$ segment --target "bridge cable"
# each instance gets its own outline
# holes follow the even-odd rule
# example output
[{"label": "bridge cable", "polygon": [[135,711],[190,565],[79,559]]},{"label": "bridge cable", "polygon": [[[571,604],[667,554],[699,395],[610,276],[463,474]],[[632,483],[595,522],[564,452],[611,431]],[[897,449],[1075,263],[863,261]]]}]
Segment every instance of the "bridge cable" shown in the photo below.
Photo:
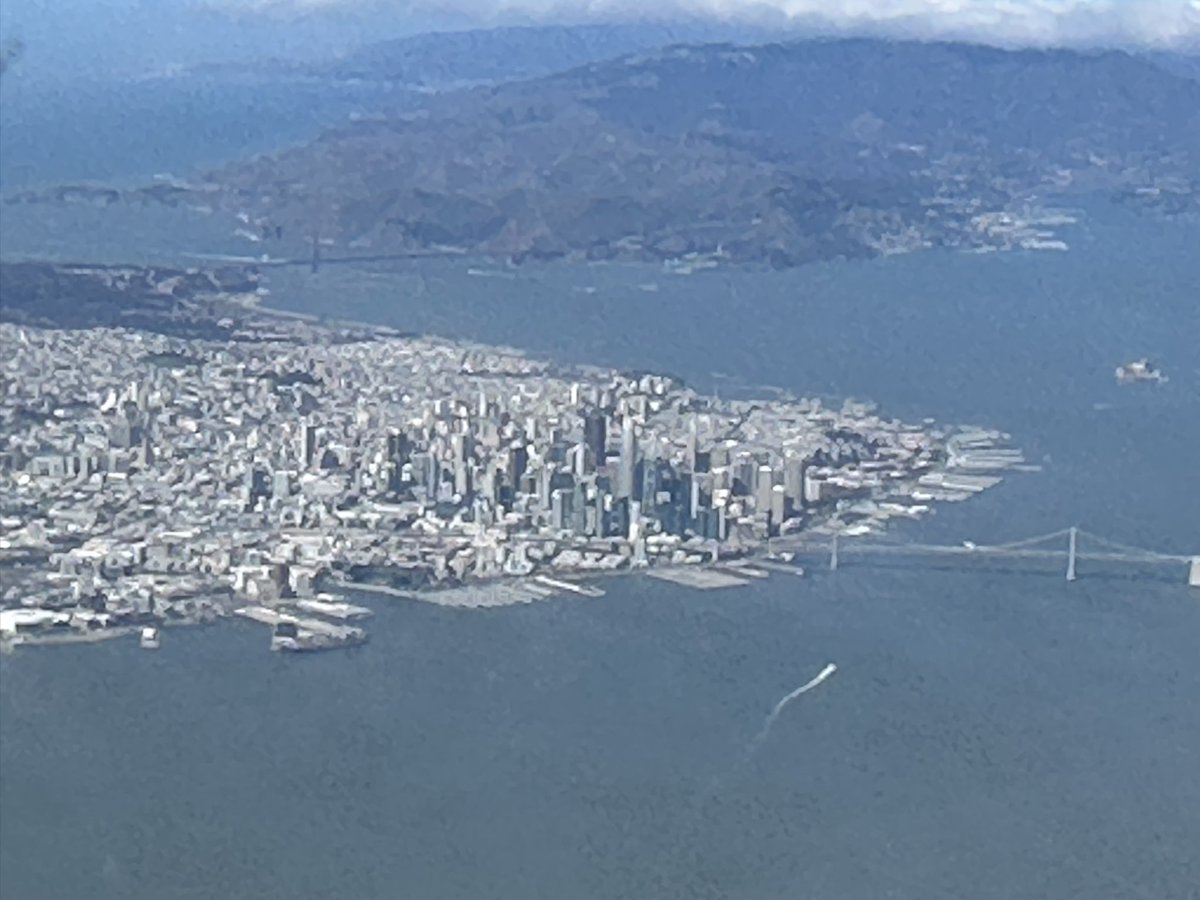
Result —
[{"label": "bridge cable", "polygon": [[1150,559],[1170,559],[1173,555],[1120,543],[1089,532],[1080,531],[1079,536],[1101,545],[1102,548],[1119,553]]},{"label": "bridge cable", "polygon": [[982,544],[978,546],[982,550],[1015,550],[1033,546],[1038,544],[1047,543],[1053,540],[1059,540],[1069,535],[1071,529],[1068,528],[1045,534],[998,544]]}]

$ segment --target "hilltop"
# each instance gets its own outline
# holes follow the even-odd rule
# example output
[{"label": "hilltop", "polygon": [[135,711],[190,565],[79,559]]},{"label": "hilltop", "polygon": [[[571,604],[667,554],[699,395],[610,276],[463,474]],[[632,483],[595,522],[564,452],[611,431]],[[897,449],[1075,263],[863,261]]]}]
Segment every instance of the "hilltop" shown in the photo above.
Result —
[{"label": "hilltop", "polygon": [[793,265],[819,259],[872,256],[938,246],[981,248],[1054,245],[1029,210],[1072,191],[1099,189],[1172,209],[1193,209],[1200,177],[1200,83],[1128,53],[1061,50],[1009,51],[971,45],[853,39],[755,45],[681,45],[592,63],[555,74],[429,96],[416,114],[385,115],[329,130],[312,143],[223,168],[188,186],[156,186],[144,196],[185,203],[193,194],[248,219],[249,229],[272,254],[300,254],[315,239],[336,253],[481,253],[516,259],[555,257],[673,259],[690,255]]}]

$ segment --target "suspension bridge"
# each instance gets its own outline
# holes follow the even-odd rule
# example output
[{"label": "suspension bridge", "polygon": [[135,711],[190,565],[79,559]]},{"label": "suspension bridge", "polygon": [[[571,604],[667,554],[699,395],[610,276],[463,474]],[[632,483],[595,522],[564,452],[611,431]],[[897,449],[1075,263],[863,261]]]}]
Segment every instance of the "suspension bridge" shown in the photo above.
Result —
[{"label": "suspension bridge", "polygon": [[1078,563],[1089,561],[1145,566],[1186,566],[1189,585],[1200,587],[1200,555],[1173,554],[1123,544],[1073,526],[1053,532],[998,544],[979,544],[969,541],[954,545],[907,542],[879,537],[864,541],[836,534],[823,543],[805,539],[789,545],[789,549],[807,553],[828,553],[830,570],[837,570],[840,560],[848,556],[931,556],[1059,561],[1065,563],[1065,576],[1068,581],[1076,580]]}]

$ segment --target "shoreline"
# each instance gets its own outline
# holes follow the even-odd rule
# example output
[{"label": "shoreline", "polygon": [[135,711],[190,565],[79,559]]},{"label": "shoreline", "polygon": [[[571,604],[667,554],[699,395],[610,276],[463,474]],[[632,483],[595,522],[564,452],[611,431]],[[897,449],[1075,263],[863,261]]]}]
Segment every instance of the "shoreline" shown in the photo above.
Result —
[{"label": "shoreline", "polygon": [[[495,607],[594,590],[578,581],[640,572],[703,586],[758,577],[752,559],[819,535],[883,532],[896,518],[921,518],[940,503],[984,493],[1024,459],[1001,430],[885,418],[871,403],[846,399],[836,406],[782,392],[746,401],[699,393],[668,374],[583,366],[567,371],[512,348],[401,334],[393,329],[262,305],[255,281],[215,270],[190,273],[121,266],[119,279],[72,272],[58,292],[107,289],[167,322],[183,311],[196,325],[222,328],[230,337],[170,336],[143,329],[0,324],[0,335],[13,349],[10,372],[65,373],[53,387],[81,398],[68,412],[28,416],[48,403],[41,377],[19,380],[0,408],[17,445],[45,448],[37,456],[12,456],[0,471],[0,490],[12,504],[40,510],[74,484],[61,510],[5,524],[5,557],[45,548],[46,567],[24,572],[22,586],[3,601],[62,611],[80,627],[154,613],[155,597],[189,615],[206,606],[215,613],[309,596],[316,579],[338,570],[407,569],[414,585],[444,585],[421,594],[442,605]],[[4,631],[46,626],[18,615]],[[372,340],[344,340],[339,327],[364,331]]]}]

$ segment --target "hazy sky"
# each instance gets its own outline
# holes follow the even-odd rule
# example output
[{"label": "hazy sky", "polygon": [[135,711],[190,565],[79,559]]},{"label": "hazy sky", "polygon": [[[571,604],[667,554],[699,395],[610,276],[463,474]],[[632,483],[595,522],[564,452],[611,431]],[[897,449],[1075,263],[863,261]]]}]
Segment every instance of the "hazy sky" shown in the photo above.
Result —
[{"label": "hazy sky", "polygon": [[990,42],[1028,44],[1181,44],[1200,49],[1200,0],[1,0],[0,37],[20,37],[29,48],[20,65],[21,77],[123,76],[205,61],[249,59],[261,56],[306,57],[329,56],[361,42],[439,28],[518,22],[626,20],[648,15],[663,18],[687,15],[805,27],[915,36],[964,37]]},{"label": "hazy sky", "polygon": [[283,15],[300,11],[389,10],[406,13],[424,13],[452,9],[470,18],[492,21],[515,17],[546,18],[605,18],[681,14],[724,18],[841,25],[851,28],[891,23],[905,29],[934,34],[964,30],[1005,41],[1062,42],[1122,39],[1137,42],[1173,40],[1200,35],[1200,0],[202,0],[215,7]]},{"label": "hazy sky", "polygon": [[209,61],[245,60],[265,56],[296,58],[326,57],[366,40],[427,30],[431,24],[422,17],[392,11],[381,25],[379,14],[359,15],[350,10],[330,11],[317,16],[292,13],[284,20],[271,14],[240,15],[232,3],[219,8],[196,0],[0,0],[0,37],[18,38],[27,46],[21,62],[10,74],[23,77],[57,75],[62,77],[110,75],[120,77],[162,70],[170,66]]}]

